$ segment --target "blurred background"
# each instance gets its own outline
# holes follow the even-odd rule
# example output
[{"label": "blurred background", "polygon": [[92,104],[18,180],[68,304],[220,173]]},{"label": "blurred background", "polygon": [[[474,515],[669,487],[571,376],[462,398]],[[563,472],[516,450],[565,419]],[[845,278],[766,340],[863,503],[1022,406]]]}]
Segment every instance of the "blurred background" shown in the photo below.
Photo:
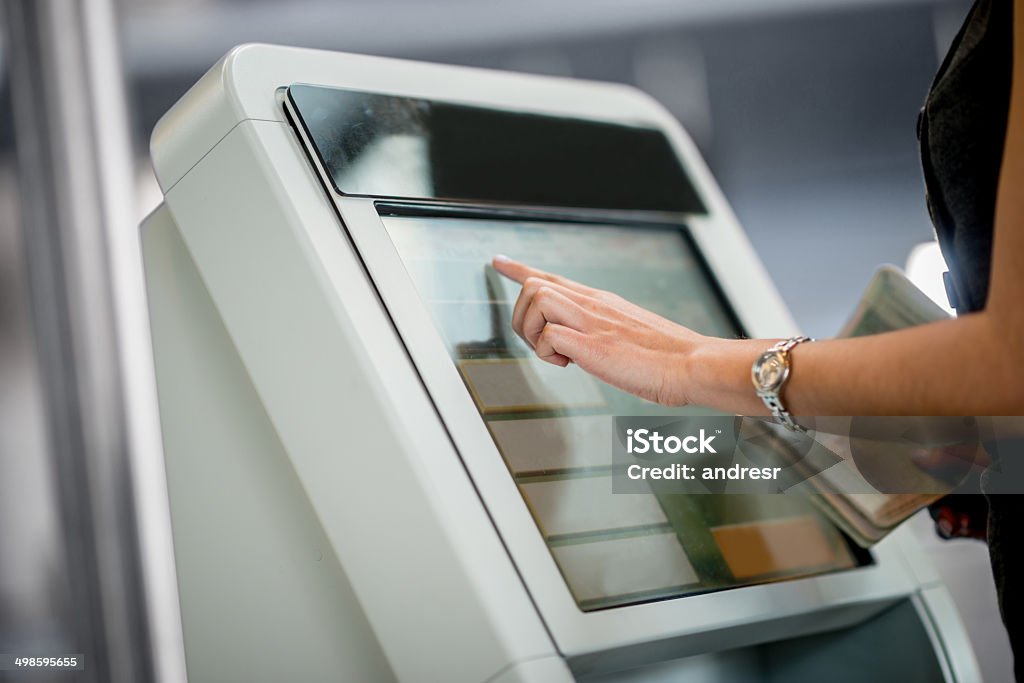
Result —
[{"label": "blurred background", "polygon": [[[135,204],[140,218],[161,200],[147,158],[148,136],[159,116],[234,44],[258,41],[635,84],[668,106],[693,136],[803,330],[816,337],[835,334],[879,263],[904,264],[914,245],[932,239],[917,158],[915,120],[935,69],[970,5],[966,0],[562,0],[430,0],[133,0],[120,5],[136,171]],[[18,187],[13,168],[14,135],[7,63],[0,51],[0,652],[13,652],[21,642],[61,642],[70,619],[69,592],[45,451],[47,447],[18,222]],[[924,518],[914,522],[950,585],[973,637],[987,680],[1010,680],[1008,647],[998,617],[984,546],[972,541],[937,542]]]}]

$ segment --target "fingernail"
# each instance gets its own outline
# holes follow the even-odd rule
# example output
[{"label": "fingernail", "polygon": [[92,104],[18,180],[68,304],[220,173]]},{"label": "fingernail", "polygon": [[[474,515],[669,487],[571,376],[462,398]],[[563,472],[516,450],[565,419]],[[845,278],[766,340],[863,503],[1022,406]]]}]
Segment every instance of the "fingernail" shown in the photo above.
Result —
[{"label": "fingernail", "polygon": [[508,262],[512,260],[510,258],[503,254],[498,254],[493,257],[493,260],[497,262]]}]

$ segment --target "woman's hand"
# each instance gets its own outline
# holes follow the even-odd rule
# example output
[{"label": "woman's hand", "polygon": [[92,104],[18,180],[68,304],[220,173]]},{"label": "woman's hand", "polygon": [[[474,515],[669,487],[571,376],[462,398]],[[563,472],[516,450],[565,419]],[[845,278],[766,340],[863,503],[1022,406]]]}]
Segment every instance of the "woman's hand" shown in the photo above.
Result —
[{"label": "woman's hand", "polygon": [[516,333],[525,340],[542,360],[564,367],[571,362],[609,384],[650,401],[666,405],[686,405],[692,399],[687,393],[687,364],[697,347],[710,339],[627,301],[618,295],[589,287],[557,275],[549,274],[503,256],[496,256],[491,263],[498,272],[523,286],[514,308],[512,326]]}]

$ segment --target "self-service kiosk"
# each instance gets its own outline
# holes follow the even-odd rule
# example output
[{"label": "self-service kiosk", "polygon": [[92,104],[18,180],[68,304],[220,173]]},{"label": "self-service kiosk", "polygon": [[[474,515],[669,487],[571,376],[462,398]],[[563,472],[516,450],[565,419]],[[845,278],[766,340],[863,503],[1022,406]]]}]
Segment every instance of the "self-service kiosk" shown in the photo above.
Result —
[{"label": "self-service kiosk", "polygon": [[165,201],[142,225],[188,670],[193,681],[758,681],[976,681],[980,674],[946,587],[901,530],[868,552],[857,548],[804,497],[783,495],[616,495],[611,488],[611,416],[674,414],[601,384],[576,368],[545,365],[510,330],[516,288],[488,266],[499,252],[612,291],[706,334],[781,337],[796,333],[794,324],[691,140],[661,105],[630,87],[252,44],[228,53],[162,118],[152,137],[152,157]]}]

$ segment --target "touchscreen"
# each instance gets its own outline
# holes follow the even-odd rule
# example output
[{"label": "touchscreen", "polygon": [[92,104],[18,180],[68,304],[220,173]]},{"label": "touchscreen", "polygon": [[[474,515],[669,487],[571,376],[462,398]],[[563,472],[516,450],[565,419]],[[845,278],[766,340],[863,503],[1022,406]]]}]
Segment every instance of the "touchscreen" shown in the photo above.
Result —
[{"label": "touchscreen", "polygon": [[519,286],[499,276],[488,263],[498,253],[618,294],[704,334],[733,337],[743,334],[683,226],[617,225],[457,218],[385,216],[381,217],[507,467],[581,610],[592,610],[845,569],[857,562],[845,538],[802,497],[778,495],[709,495],[613,494],[611,479],[611,415],[681,414],[679,409],[652,405],[597,381],[574,366],[561,368],[539,361],[509,326]]}]

